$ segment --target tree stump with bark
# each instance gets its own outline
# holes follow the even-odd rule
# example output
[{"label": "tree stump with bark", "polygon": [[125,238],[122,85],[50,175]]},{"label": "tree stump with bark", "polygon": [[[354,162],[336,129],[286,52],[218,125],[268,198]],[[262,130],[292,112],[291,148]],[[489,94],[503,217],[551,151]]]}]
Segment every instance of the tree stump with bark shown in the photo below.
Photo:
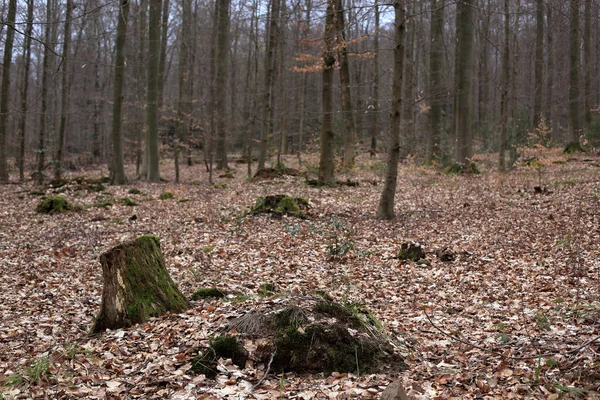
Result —
[{"label": "tree stump with bark", "polygon": [[123,243],[102,254],[100,258],[103,271],[104,284],[101,309],[92,328],[92,333],[102,332],[106,329],[126,328],[138,323],[142,323],[153,317],[159,316],[169,311],[177,313],[189,308],[188,302],[178,289],[170,277],[165,265],[165,260],[160,248],[160,242],[157,236],[148,235],[139,237],[131,241]]}]

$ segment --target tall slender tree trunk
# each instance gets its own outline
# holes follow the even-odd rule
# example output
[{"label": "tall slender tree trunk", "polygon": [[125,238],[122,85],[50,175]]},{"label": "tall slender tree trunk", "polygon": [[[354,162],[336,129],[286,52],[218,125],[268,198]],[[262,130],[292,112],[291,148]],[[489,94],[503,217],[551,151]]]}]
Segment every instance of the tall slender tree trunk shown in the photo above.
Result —
[{"label": "tall slender tree trunk", "polygon": [[487,132],[489,101],[489,87],[490,83],[489,70],[489,59],[488,44],[490,33],[490,23],[492,12],[490,0],[482,1],[481,20],[481,35],[482,35],[480,48],[479,67],[478,92],[479,97],[478,106],[478,128],[480,136],[485,135],[483,139],[487,142],[488,137]]},{"label": "tall slender tree trunk", "polygon": [[534,127],[538,127],[542,118],[542,108],[543,86],[543,62],[544,58],[543,49],[544,23],[544,0],[536,0],[536,43],[535,66],[534,68],[535,72],[535,91],[534,100],[533,119]]},{"label": "tall slender tree trunk", "polygon": [[546,4],[546,9],[547,27],[546,31],[547,59],[547,74],[546,83],[547,87],[546,92],[546,110],[545,114],[551,128],[552,141],[555,143],[560,143],[560,134],[554,113],[554,49],[553,47],[554,39],[551,27],[553,26],[552,12],[552,8],[550,4]]},{"label": "tall slender tree trunk", "polygon": [[62,172],[68,120],[69,110],[69,56],[69,51],[71,39],[71,25],[72,13],[74,5],[73,0],[67,0],[66,5],[66,11],[64,29],[62,59],[61,63],[62,71],[61,105],[61,109],[59,133],[55,163],[55,169],[54,178],[58,180],[61,176]]},{"label": "tall slender tree trunk", "polygon": [[186,145],[187,139],[187,131],[191,115],[191,101],[192,93],[190,92],[191,74],[189,56],[190,56],[191,26],[190,21],[192,17],[191,4],[191,0],[182,0],[182,18],[180,38],[179,68],[178,75],[179,96],[177,118],[177,138],[175,144],[175,161],[176,183],[180,182],[179,161],[182,144]]},{"label": "tall slender tree trunk", "polygon": [[148,167],[146,177],[147,181],[156,183],[160,182],[159,164],[159,147],[158,128],[159,114],[158,103],[159,99],[158,86],[160,78],[159,73],[160,43],[161,0],[149,0],[149,15],[148,26],[149,24],[148,39],[147,82],[146,134],[148,161]]},{"label": "tall slender tree trunk", "polygon": [[379,114],[380,110],[379,103],[379,86],[380,82],[379,73],[379,53],[380,17],[379,1],[375,0],[375,20],[373,52],[374,52],[372,77],[373,83],[373,93],[371,107],[372,122],[371,131],[371,137],[370,152],[371,156],[375,156],[377,149],[377,141],[379,134]]},{"label": "tall slender tree trunk", "polygon": [[226,85],[228,66],[229,36],[229,14],[230,0],[216,0],[220,3],[219,12],[217,35],[216,39],[217,43],[216,56],[216,131],[217,140],[216,157],[218,169],[228,169],[226,145],[227,135],[226,96]]},{"label": "tall slender tree trunk", "polygon": [[[307,84],[308,79],[307,72],[305,71],[302,73],[300,99],[299,120],[298,147],[297,156],[299,169],[302,165],[302,157],[304,138],[306,111],[306,101],[308,85]],[[306,0],[306,8],[305,27],[302,33],[302,38],[301,51],[305,51],[306,46],[305,43],[306,38],[310,36],[311,22],[312,0]]]},{"label": "tall slender tree trunk", "polygon": [[[46,142],[47,110],[50,67],[50,54],[54,52],[54,42],[52,34],[52,24],[46,24],[45,29],[44,39],[46,43],[44,50],[42,65],[41,105],[40,112],[39,142],[38,157],[38,169],[36,178],[36,182],[38,185],[42,185],[44,181],[45,155],[47,151],[46,146]],[[52,16],[52,0],[46,0],[46,20],[51,22]]]},{"label": "tall slender tree trunk", "polygon": [[334,164],[335,160],[334,153],[334,139],[335,137],[333,123],[333,83],[334,67],[336,62],[335,55],[335,4],[337,0],[327,0],[327,5],[325,21],[323,58],[322,85],[322,117],[320,158],[318,179],[322,184],[331,185],[335,184]]},{"label": "tall slender tree trunk", "polygon": [[513,47],[511,51],[513,58],[511,73],[511,89],[509,127],[510,128],[507,140],[507,145],[506,147],[509,151],[509,165],[511,168],[518,158],[518,152],[517,121],[518,117],[517,112],[517,106],[519,95],[519,86],[518,86],[520,71],[519,67],[520,53],[520,47],[519,42],[520,34],[521,0],[516,0],[516,12],[514,12],[515,17],[514,28],[512,37]]},{"label": "tall slender tree trunk", "polygon": [[566,150],[571,151],[577,151],[581,149],[579,141],[579,135],[581,134],[580,107],[579,71],[580,67],[580,50],[579,27],[580,0],[570,0],[570,14],[569,55],[569,139]]},{"label": "tall slender tree trunk", "polygon": [[98,37],[98,40],[96,46],[96,63],[94,67],[94,92],[95,96],[94,101],[94,106],[92,144],[92,156],[93,162],[97,162],[100,160],[102,153],[102,142],[100,130],[101,109],[102,99],[100,79],[100,66],[102,58],[101,46],[100,21],[97,21],[95,32]]},{"label": "tall slender tree trunk", "polygon": [[474,29],[473,28],[474,0],[460,0],[457,4],[457,22],[459,25],[459,35],[457,39],[457,51],[458,65],[456,91],[456,153],[455,158],[457,163],[465,167],[469,166],[473,154],[472,145],[472,84]]},{"label": "tall slender tree trunk", "polygon": [[340,61],[340,81],[343,119],[345,128],[344,141],[344,145],[343,168],[351,168],[354,164],[355,159],[356,133],[356,127],[353,110],[351,87],[351,78],[345,34],[345,13],[343,4],[343,0],[336,0],[335,10],[336,14],[338,56]]},{"label": "tall slender tree trunk", "polygon": [[27,21],[26,34],[23,49],[24,66],[21,99],[21,117],[19,133],[19,148],[18,159],[19,175],[20,181],[25,181],[25,176],[24,170],[25,168],[25,143],[27,123],[27,117],[28,105],[27,101],[30,76],[31,56],[31,47],[33,27],[34,9],[34,5],[33,0],[27,0]]},{"label": "tall slender tree trunk", "polygon": [[509,0],[504,0],[504,44],[502,54],[502,81],[501,104],[501,126],[499,152],[499,169],[501,172],[506,170],[505,157],[505,152],[507,141],[507,134],[509,114],[508,109],[508,105],[509,101],[508,94],[510,82],[510,48],[509,44],[510,38],[510,19]]},{"label": "tall slender tree trunk", "polygon": [[146,70],[144,62],[146,55],[147,40],[146,39],[146,29],[147,5],[146,0],[139,0],[139,9],[137,21],[139,19],[138,42],[138,47],[137,94],[138,111],[136,150],[136,175],[141,178],[146,179],[148,170],[147,155],[148,154],[145,137],[145,112],[142,104],[145,93],[147,81]]},{"label": "tall slender tree trunk", "polygon": [[278,26],[280,3],[281,0],[270,0],[271,5],[267,41],[267,45],[265,57],[265,84],[264,93],[263,116],[261,135],[261,142],[258,165],[258,169],[264,169],[266,160],[268,149],[272,141],[273,133],[273,119],[275,76],[277,39],[278,37]]},{"label": "tall slender tree trunk", "polygon": [[400,131],[401,121],[403,69],[405,45],[404,41],[405,21],[405,17],[404,0],[394,0],[395,17],[394,34],[394,58],[392,92],[392,101],[390,115],[389,137],[390,143],[386,173],[385,185],[381,195],[376,216],[379,219],[394,219],[394,202],[397,184],[398,166],[400,151]]},{"label": "tall slender tree trunk", "polygon": [[124,154],[122,124],[122,113],[124,97],[123,92],[125,73],[125,53],[127,32],[127,28],[129,13],[129,0],[121,0],[119,10],[116,37],[116,50],[114,80],[113,105],[113,116],[111,141],[112,145],[111,182],[114,185],[122,185],[127,183],[127,179],[124,167]]},{"label": "tall slender tree trunk", "polygon": [[443,38],[444,18],[444,12],[445,4],[444,0],[431,0],[431,15],[430,38],[431,42],[429,72],[429,89],[431,101],[429,134],[427,140],[426,156],[425,160],[427,164],[431,164],[439,155],[439,142],[441,137],[442,125],[442,113],[446,91],[444,85],[442,73],[444,50]]},{"label": "tall slender tree trunk", "polygon": [[584,16],[585,23],[583,40],[584,62],[584,115],[585,129],[589,128],[592,122],[592,108],[591,85],[592,56],[591,47],[591,24],[592,2],[591,0],[584,0],[585,4]]},{"label": "tall slender tree trunk", "polygon": [[405,56],[403,78],[403,108],[401,112],[402,125],[401,128],[401,136],[400,157],[405,158],[410,154],[414,153],[415,142],[412,136],[413,128],[413,116],[415,105],[415,86],[416,60],[417,56],[416,47],[417,43],[416,0],[406,1],[406,11],[408,22],[405,28]]},{"label": "tall slender tree trunk", "polygon": [[166,66],[167,50],[168,34],[169,10],[170,0],[162,0],[161,24],[160,31],[161,36],[160,43],[160,48],[158,80],[158,109],[162,114],[164,99],[164,86],[166,79]]},{"label": "tall slender tree trunk", "polygon": [[2,74],[2,92],[0,96],[0,182],[8,182],[9,178],[7,156],[7,134],[9,107],[10,82],[10,78],[15,27],[16,13],[17,5],[15,0],[10,0],[7,18],[6,22],[7,28],[4,51]]}]

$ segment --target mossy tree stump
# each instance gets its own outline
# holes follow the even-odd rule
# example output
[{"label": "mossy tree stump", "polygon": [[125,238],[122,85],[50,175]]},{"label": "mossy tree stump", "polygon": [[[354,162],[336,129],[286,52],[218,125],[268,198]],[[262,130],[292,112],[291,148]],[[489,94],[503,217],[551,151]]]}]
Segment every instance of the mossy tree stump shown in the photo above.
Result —
[{"label": "mossy tree stump", "polygon": [[138,323],[142,323],[152,317],[159,316],[169,311],[174,312],[180,312],[189,308],[188,302],[178,289],[170,277],[166,268],[158,237],[149,235],[143,236],[115,247],[100,256],[100,260],[102,265],[104,284],[101,309],[92,328],[92,333],[102,332],[106,329],[126,328]]}]

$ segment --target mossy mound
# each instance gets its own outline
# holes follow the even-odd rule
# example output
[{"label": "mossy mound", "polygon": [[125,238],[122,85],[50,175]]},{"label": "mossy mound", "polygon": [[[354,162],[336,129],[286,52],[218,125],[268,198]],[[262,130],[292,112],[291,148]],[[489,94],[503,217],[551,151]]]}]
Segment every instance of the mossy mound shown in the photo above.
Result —
[{"label": "mossy mound", "polygon": [[415,262],[419,261],[425,257],[425,253],[420,245],[415,243],[409,242],[401,243],[401,247],[397,255],[397,258],[403,260],[409,260]]},{"label": "mossy mound", "polygon": [[466,164],[459,163],[455,163],[450,165],[444,169],[444,173],[451,175],[452,174],[480,174],[481,172],[477,166],[474,162],[470,162]]},{"label": "mossy mound", "polygon": [[585,152],[585,150],[582,145],[578,142],[572,142],[568,144],[567,144],[564,150],[562,151],[566,154],[568,154],[580,152]]},{"label": "mossy mound", "polygon": [[36,207],[36,212],[43,214],[56,214],[72,210],[72,205],[68,202],[66,198],[62,196],[53,196],[51,197],[42,198]]},{"label": "mossy mound", "polygon": [[191,371],[197,374],[204,374],[208,378],[213,378],[217,373],[217,363],[219,358],[230,358],[234,364],[243,369],[249,357],[249,355],[240,341],[236,337],[228,335],[216,336],[210,340],[210,346],[193,358],[191,365]]},{"label": "mossy mound", "polygon": [[274,295],[276,292],[276,285],[272,283],[264,283],[259,286],[259,287],[257,291],[257,294],[262,297],[268,297]]},{"label": "mossy mound", "polygon": [[280,215],[290,215],[300,217],[306,217],[305,213],[308,209],[309,205],[307,200],[299,197],[291,197],[284,194],[279,194],[277,195],[270,195],[258,198],[250,210],[252,214],[270,213]]},{"label": "mossy mound", "polygon": [[130,194],[137,195],[143,194],[142,193],[139,189],[135,188],[132,188],[128,190],[129,195]]},{"label": "mossy mound", "polygon": [[220,175],[219,174],[219,178],[230,179],[234,179],[234,174],[230,171],[228,171],[224,173]]},{"label": "mossy mound", "polygon": [[55,190],[61,188],[65,189],[69,188],[75,190],[86,190],[92,192],[102,192],[107,188],[103,185],[111,180],[107,178],[91,179],[84,176],[80,176],[72,179],[60,179],[52,180],[48,185]]},{"label": "mossy mound", "polygon": [[302,173],[298,170],[293,168],[264,168],[259,170],[254,174],[254,179],[261,180],[265,180],[278,178],[284,176],[298,176]]},{"label": "mossy mound", "polygon": [[319,296],[298,296],[291,298],[278,309],[256,310],[232,321],[227,328],[254,338],[262,338],[261,345],[251,357],[257,361],[266,363],[272,360],[273,371],[308,373],[331,372],[348,372],[373,373],[385,370],[405,370],[406,365],[400,357],[394,354],[394,350],[381,325],[366,308],[357,304],[341,304],[326,300]]},{"label": "mossy mound", "polygon": [[211,287],[213,288],[201,288],[195,291],[192,295],[191,299],[193,300],[197,300],[209,298],[221,298],[225,297],[225,293],[215,287]]},{"label": "mossy mound", "polygon": [[129,206],[137,206],[138,204],[134,201],[131,199],[127,197],[119,199],[119,203],[122,205]]},{"label": "mossy mound", "polygon": [[165,200],[174,199],[174,197],[173,193],[166,191],[164,192],[162,192],[158,197],[159,200]]}]

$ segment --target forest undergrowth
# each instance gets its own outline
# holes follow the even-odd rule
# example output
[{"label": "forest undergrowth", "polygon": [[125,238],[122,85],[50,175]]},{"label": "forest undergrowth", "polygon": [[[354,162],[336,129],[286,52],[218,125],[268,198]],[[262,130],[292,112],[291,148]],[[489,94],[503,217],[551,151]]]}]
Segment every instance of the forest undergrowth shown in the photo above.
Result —
[{"label": "forest undergrowth", "polygon": [[[563,155],[557,151],[531,151],[509,173],[495,173],[492,155],[477,156],[482,175],[446,175],[435,169],[403,164],[399,174],[395,221],[379,221],[374,218],[384,178],[385,160],[361,155],[355,168],[339,177],[359,182],[357,187],[316,188],[305,185],[303,176],[282,176],[272,180],[248,181],[244,164],[232,167],[233,177],[215,178],[218,185],[210,186],[203,165],[182,168],[181,184],[174,184],[171,163],[161,165],[162,176],[172,182],[153,184],[134,181],[128,185],[37,187],[31,183],[0,185],[0,399],[36,398],[177,399],[199,398],[314,399],[377,398],[390,382],[401,378],[408,394],[418,399],[599,398],[600,370],[600,157],[596,154]],[[233,318],[278,302],[288,294],[303,294],[323,291],[338,301],[363,303],[381,324],[410,369],[396,374],[333,373],[308,375],[268,371],[267,365],[249,360],[243,369],[221,359],[215,380],[190,373],[191,359]],[[192,308],[183,314],[170,314],[133,327],[92,336],[88,335],[101,302],[102,274],[98,255],[121,242],[149,232],[159,236],[170,274],[188,299],[197,289],[216,287],[228,297],[192,300]],[[248,213],[258,197],[278,193],[309,199],[310,209],[306,219]],[[35,212],[41,196],[64,195],[74,209],[49,216]],[[421,243],[429,263],[419,263],[395,257],[406,241]],[[101,178],[100,168],[69,172],[69,177]],[[252,353],[261,343],[246,337],[243,345]],[[263,284],[273,284],[276,292],[258,295]],[[305,169],[314,170],[317,158],[306,157]]]}]

